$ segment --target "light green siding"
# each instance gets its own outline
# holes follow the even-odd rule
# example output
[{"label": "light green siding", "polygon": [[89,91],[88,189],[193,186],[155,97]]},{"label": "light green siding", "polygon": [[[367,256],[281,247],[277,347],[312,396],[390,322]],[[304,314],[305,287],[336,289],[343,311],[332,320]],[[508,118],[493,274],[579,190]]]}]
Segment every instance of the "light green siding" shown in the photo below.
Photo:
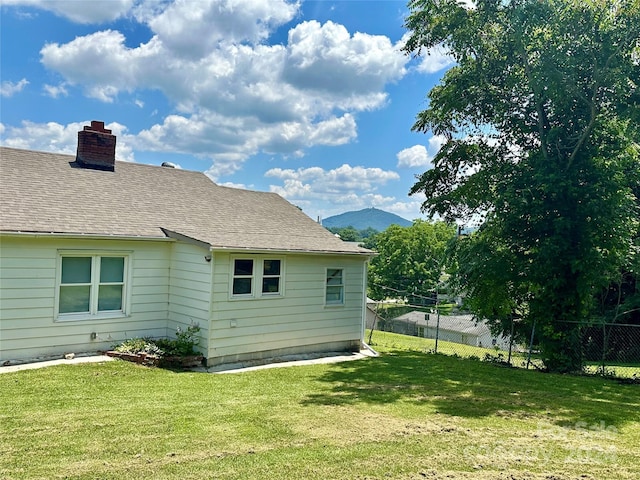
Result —
[{"label": "light green siding", "polygon": [[204,258],[209,256],[208,249],[185,243],[178,242],[172,245],[169,285],[169,304],[167,332],[169,337],[174,338],[178,327],[185,329],[192,325],[199,325],[201,340],[199,346],[200,352],[207,354],[207,340],[209,329],[211,290],[211,279],[212,263]]},{"label": "light green siding", "polygon": [[[209,362],[216,363],[261,357],[261,352],[294,351],[313,351],[315,346],[319,349],[359,344],[362,337],[362,326],[364,299],[364,259],[360,257],[320,255],[294,255],[278,256],[245,254],[239,256],[259,259],[284,258],[283,295],[278,297],[261,298],[259,291],[251,299],[235,299],[230,294],[233,254],[219,252],[214,254],[213,295],[209,351]],[[326,268],[343,268],[345,280],[345,305],[335,306],[325,306]]]},{"label": "light green siding", "polygon": [[[198,324],[201,330],[200,349],[212,364],[273,356],[282,353],[308,352],[357,347],[362,339],[365,273],[364,257],[344,255],[281,254],[271,255],[243,253],[238,256],[257,260],[278,258],[282,261],[281,295],[238,299],[231,295],[233,253],[212,252],[201,246],[181,241],[70,239],[42,236],[2,235],[0,239],[0,360],[42,358],[70,352],[81,353],[106,350],[126,338],[146,336],[157,337],[175,337],[176,329]],[[56,319],[56,302],[60,251],[81,251],[94,252],[126,252],[129,259],[128,293],[130,297],[127,315],[114,318]],[[344,270],[344,305],[325,305],[326,271],[332,267]]]},{"label": "light green siding", "polygon": [[[165,336],[167,328],[167,307],[169,299],[169,270],[171,250],[171,242],[161,242],[104,240],[78,240],[20,236],[1,236],[0,241],[0,360],[42,357],[70,352],[80,353],[109,349],[114,343],[136,336]],[[130,313],[125,317],[59,321],[55,317],[55,308],[58,252],[63,250],[114,251],[130,253]],[[90,339],[93,332],[96,336],[95,340]]]}]

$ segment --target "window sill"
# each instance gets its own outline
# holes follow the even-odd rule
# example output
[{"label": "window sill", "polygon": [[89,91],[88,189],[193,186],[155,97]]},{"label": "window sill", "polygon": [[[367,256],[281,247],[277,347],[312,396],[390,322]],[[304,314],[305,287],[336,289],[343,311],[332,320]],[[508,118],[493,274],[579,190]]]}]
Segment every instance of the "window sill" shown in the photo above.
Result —
[{"label": "window sill", "polygon": [[268,300],[273,299],[284,298],[284,294],[274,293],[268,294],[263,294],[259,296],[249,295],[237,295],[229,297],[229,301],[251,301]]},{"label": "window sill", "polygon": [[58,316],[55,320],[55,322],[65,323],[68,322],[84,321],[99,320],[99,321],[113,319],[126,318],[130,316],[123,312],[115,312],[113,313],[107,313],[94,315],[90,314],[63,314]]}]

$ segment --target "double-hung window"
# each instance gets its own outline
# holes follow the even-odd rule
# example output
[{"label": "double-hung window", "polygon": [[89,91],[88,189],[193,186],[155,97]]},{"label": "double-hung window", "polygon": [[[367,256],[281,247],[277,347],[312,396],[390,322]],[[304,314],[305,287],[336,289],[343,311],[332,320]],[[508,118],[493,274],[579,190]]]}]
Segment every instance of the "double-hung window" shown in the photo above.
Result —
[{"label": "double-hung window", "polygon": [[231,289],[232,297],[243,298],[247,298],[275,296],[281,296],[283,292],[282,275],[283,277],[283,260],[275,258],[263,258],[255,257],[253,258],[237,258],[233,259],[232,264],[233,272]]},{"label": "double-hung window", "polygon": [[340,268],[328,268],[326,272],[326,279],[325,302],[328,305],[344,305],[344,270]]},{"label": "double-hung window", "polygon": [[234,259],[234,268],[232,292],[234,296],[247,295],[253,295],[254,271],[254,259]]},{"label": "double-hung window", "polygon": [[281,259],[264,259],[262,265],[262,295],[277,295],[281,293]]},{"label": "double-hung window", "polygon": [[120,315],[126,314],[127,309],[127,283],[128,255],[118,254],[60,253],[59,262],[58,318],[63,319]]}]

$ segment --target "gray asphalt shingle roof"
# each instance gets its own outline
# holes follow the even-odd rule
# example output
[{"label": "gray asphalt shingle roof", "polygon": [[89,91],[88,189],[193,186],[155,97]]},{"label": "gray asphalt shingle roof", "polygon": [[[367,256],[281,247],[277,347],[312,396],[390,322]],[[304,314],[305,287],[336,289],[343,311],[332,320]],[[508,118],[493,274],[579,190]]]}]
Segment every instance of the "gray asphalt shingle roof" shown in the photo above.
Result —
[{"label": "gray asphalt shingle roof", "polygon": [[113,172],[78,167],[74,156],[0,147],[0,231],[136,237],[164,238],[166,229],[206,243],[215,248],[365,254],[370,251],[340,240],[277,194],[236,189],[216,185],[204,173],[118,161]]}]

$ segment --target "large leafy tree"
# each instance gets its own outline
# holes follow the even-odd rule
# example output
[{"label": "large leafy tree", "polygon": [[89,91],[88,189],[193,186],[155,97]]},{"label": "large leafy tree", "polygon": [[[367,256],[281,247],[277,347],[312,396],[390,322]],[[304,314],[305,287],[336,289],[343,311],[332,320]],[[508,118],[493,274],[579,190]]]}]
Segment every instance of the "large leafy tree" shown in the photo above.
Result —
[{"label": "large leafy tree", "polygon": [[390,296],[404,296],[417,299],[434,297],[438,283],[443,272],[447,244],[455,237],[455,228],[442,222],[428,222],[417,220],[409,227],[391,226],[376,236],[372,248],[379,254],[372,259],[369,270],[369,294],[373,299],[380,300]]},{"label": "large leafy tree", "polygon": [[634,191],[640,179],[640,8],[639,0],[477,0],[472,7],[452,0],[411,0],[406,25],[411,34],[405,48],[408,54],[435,47],[447,49],[457,62],[428,94],[428,108],[419,114],[413,130],[447,136],[448,140],[434,159],[434,168],[420,176],[411,193],[425,193],[424,211],[451,221],[481,215],[485,218],[479,232],[459,247],[460,282],[475,310],[502,325],[515,316],[530,327],[534,322],[544,361],[550,370],[575,371],[583,365],[578,331],[591,314],[596,293],[607,286],[633,260],[639,211]]}]

